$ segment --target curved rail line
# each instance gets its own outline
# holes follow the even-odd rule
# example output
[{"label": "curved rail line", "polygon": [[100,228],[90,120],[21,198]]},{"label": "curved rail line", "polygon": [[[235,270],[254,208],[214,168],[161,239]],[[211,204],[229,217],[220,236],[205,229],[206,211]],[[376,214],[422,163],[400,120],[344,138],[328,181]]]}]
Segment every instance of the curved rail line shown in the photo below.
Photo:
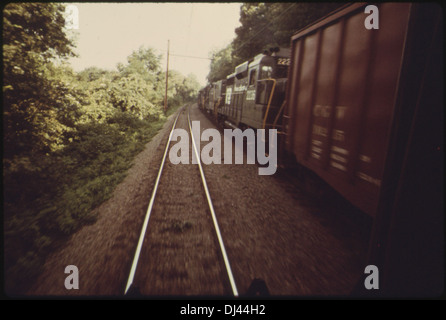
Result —
[{"label": "curved rail line", "polygon": [[[127,294],[133,282],[140,255],[148,224],[150,217],[157,192],[159,183],[162,173],[169,148],[171,139],[178,119],[182,111],[180,111],[176,117],[171,129],[159,170],[146,214],[132,264],[124,294]],[[212,202],[201,163],[201,159],[195,143],[195,138],[192,131],[190,117],[190,108],[188,108],[188,123],[193,147],[198,164],[201,178],[212,217],[216,233],[230,283],[232,289],[233,295],[237,297],[238,293],[234,278],[221,234]]]}]

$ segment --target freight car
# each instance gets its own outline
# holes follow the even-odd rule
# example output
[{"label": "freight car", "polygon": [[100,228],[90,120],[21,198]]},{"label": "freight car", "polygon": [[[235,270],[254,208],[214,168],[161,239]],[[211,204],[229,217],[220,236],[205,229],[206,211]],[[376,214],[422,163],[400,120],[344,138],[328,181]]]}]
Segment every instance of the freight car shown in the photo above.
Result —
[{"label": "freight car", "polygon": [[[378,266],[381,273],[381,293],[393,296],[428,296],[442,294],[444,289],[443,142],[443,23],[442,8],[435,4],[413,3],[381,3],[373,5],[373,28],[366,25],[370,18],[367,3],[355,3],[343,7],[299,31],[291,38],[291,53],[281,50],[273,54],[262,54],[240,65],[225,79],[226,93],[224,102],[210,107],[219,120],[241,128],[278,128],[280,132],[280,162],[297,165],[313,172],[349,201],[374,220],[367,263]],[[358,285],[364,290],[363,282]]]},{"label": "freight car", "polygon": [[376,215],[391,134],[392,120],[397,114],[397,96],[402,74],[401,64],[405,53],[405,41],[409,25],[409,16],[411,5],[382,4],[379,8],[379,29],[368,30],[364,25],[364,5],[355,4],[297,33],[292,39],[292,61],[287,94],[287,102],[284,117],[287,123],[285,150],[293,155],[297,162],[312,170],[330,184],[351,202],[372,216]]},{"label": "freight car", "polygon": [[442,9],[435,4],[411,3],[382,3],[374,6],[376,28],[367,28],[367,4],[358,3],[346,6],[296,33],[291,40],[291,63],[288,77],[285,108],[283,116],[284,128],[281,157],[287,157],[314,172],[348,200],[374,219],[368,263],[378,266],[381,273],[381,295],[412,296],[441,295],[444,289],[443,144],[443,30]]}]

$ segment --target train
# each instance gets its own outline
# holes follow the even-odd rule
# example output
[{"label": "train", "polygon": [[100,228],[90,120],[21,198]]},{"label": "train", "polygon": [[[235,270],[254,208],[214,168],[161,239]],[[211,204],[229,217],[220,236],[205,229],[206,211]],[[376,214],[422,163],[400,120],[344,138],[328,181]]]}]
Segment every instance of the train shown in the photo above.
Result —
[{"label": "train", "polygon": [[372,3],[376,16],[376,28],[366,27],[369,3],[354,3],[343,6],[295,33],[290,40],[290,48],[272,48],[237,66],[232,74],[203,88],[198,95],[198,107],[218,121],[234,128],[277,129],[279,134],[279,159],[284,166],[297,165],[315,174],[348,201],[373,220],[367,263],[380,267],[382,292],[391,296],[435,296],[444,292],[443,133],[443,9],[436,3]]},{"label": "train", "polygon": [[290,62],[290,49],[277,47],[271,48],[249,60],[242,63],[235,68],[234,72],[225,78],[208,85],[198,93],[198,104],[201,109],[214,116],[217,121],[235,128],[252,128],[256,129],[281,128],[281,117],[277,117],[279,110],[283,105],[287,79],[287,73]]}]

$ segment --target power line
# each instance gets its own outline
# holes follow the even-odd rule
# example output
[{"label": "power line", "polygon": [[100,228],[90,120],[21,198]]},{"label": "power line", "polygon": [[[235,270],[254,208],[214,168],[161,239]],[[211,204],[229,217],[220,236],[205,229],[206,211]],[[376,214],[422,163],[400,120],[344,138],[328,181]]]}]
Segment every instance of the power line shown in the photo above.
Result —
[{"label": "power line", "polygon": [[212,58],[199,57],[193,56],[179,55],[175,54],[170,54],[171,56],[184,57],[189,58],[200,59],[215,60]]},{"label": "power line", "polygon": [[[238,51],[253,39],[259,34],[263,31],[271,24],[269,23],[268,23],[256,33],[249,39],[243,43],[240,47],[237,48]],[[214,60],[214,58],[202,57],[193,56],[183,55],[176,54],[170,53],[170,56],[182,57],[187,58],[199,59],[210,60]],[[296,5],[296,3],[292,3],[288,8],[284,10],[276,17],[273,19],[277,19],[279,18],[291,9],[292,7]],[[160,51],[164,52],[167,50],[161,50]]]},{"label": "power line", "polygon": [[[171,53],[170,52],[170,56],[184,57],[187,58],[201,59],[210,60],[215,60],[212,58],[204,57],[192,56],[186,55],[182,55]],[[168,52],[165,50],[158,50],[162,52]]]}]

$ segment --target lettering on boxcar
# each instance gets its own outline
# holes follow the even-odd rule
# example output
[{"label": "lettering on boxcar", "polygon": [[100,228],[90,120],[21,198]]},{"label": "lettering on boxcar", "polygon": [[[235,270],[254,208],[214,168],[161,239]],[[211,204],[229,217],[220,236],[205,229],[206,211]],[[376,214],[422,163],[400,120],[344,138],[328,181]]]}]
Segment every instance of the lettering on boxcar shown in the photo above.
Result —
[{"label": "lettering on boxcar", "polygon": [[357,175],[358,177],[363,180],[379,187],[380,187],[381,183],[381,180],[374,178],[362,172],[359,172],[358,170]]},{"label": "lettering on boxcar", "polygon": [[[327,105],[315,105],[313,109],[313,114],[315,117],[319,117],[328,118],[331,116],[332,107]],[[336,119],[343,119],[345,116],[347,107],[345,106],[336,106],[335,109],[336,115]]]},{"label": "lettering on boxcar", "polygon": [[320,155],[313,152],[311,154],[312,157],[319,160],[320,159]]},{"label": "lettering on boxcar", "polygon": [[371,163],[372,162],[370,157],[365,155],[360,155],[359,158],[360,160],[367,163]]},{"label": "lettering on boxcar", "polygon": [[343,165],[339,163],[332,161],[330,161],[330,165],[335,168],[339,169],[343,171],[347,171],[347,168]]},{"label": "lettering on boxcar", "polygon": [[315,117],[321,117],[326,118],[330,117],[331,111],[331,106],[315,105],[313,109],[313,113]]},{"label": "lettering on boxcar", "polygon": [[337,162],[347,163],[347,159],[343,157],[333,153],[330,154],[330,158],[332,158],[334,160],[339,161]]},{"label": "lettering on boxcar", "polygon": [[312,151],[316,152],[318,154],[322,153],[322,149],[318,147],[314,146],[312,146]]},{"label": "lettering on boxcar", "polygon": [[345,141],[345,132],[341,130],[336,130],[336,128],[333,132],[333,140],[343,142],[341,141]]},{"label": "lettering on boxcar", "polygon": [[319,125],[315,125],[314,123],[313,128],[313,134],[318,135],[325,137],[327,136],[327,128],[323,127]]},{"label": "lettering on boxcar", "polygon": [[346,150],[346,149],[335,146],[332,146],[332,151],[348,156],[349,154],[348,150]]},{"label": "lettering on boxcar", "polygon": [[345,116],[346,111],[347,107],[345,106],[337,106],[336,109],[336,119],[338,119],[339,120],[344,118]]},{"label": "lettering on boxcar", "polygon": [[318,140],[312,139],[312,146],[311,150],[312,150],[311,156],[316,159],[320,159],[321,156],[320,155],[323,151],[322,147],[321,149],[322,143],[323,142]]}]

